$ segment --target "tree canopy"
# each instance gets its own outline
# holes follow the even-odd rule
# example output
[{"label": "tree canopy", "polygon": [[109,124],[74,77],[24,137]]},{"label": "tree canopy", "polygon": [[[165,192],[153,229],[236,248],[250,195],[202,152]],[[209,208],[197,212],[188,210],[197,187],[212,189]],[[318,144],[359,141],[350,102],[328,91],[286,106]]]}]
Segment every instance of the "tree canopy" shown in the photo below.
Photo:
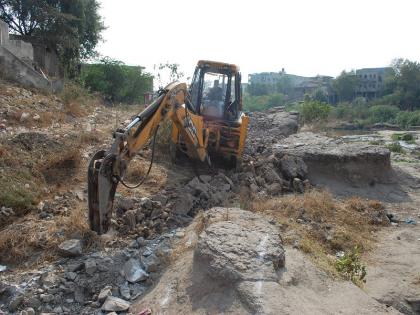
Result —
[{"label": "tree canopy", "polygon": [[390,98],[391,102],[403,109],[408,110],[420,109],[420,63],[405,59],[396,59],[392,65],[392,73],[388,77],[386,82],[388,90],[391,91]]},{"label": "tree canopy", "polygon": [[333,83],[333,87],[339,99],[339,101],[352,101],[355,95],[356,88],[359,83],[359,80],[354,71],[346,72],[347,71],[342,71],[342,73],[335,79]]},{"label": "tree canopy", "polygon": [[100,33],[104,28],[102,20],[98,12],[99,4],[97,0],[0,0],[0,18],[6,22],[13,33],[17,34],[30,41],[44,44],[55,51],[59,55],[66,70],[69,75],[74,75],[74,67],[80,60],[92,57],[96,54],[95,47],[101,39]]},{"label": "tree canopy", "polygon": [[142,67],[134,66],[128,66],[120,61],[114,60],[108,57],[101,59],[98,63],[92,64],[87,64],[82,67],[81,79],[85,87],[86,87],[92,91],[99,92],[112,102],[122,102],[131,103],[142,102],[143,97],[143,93],[152,91],[153,85],[153,79],[151,75],[144,72]]}]

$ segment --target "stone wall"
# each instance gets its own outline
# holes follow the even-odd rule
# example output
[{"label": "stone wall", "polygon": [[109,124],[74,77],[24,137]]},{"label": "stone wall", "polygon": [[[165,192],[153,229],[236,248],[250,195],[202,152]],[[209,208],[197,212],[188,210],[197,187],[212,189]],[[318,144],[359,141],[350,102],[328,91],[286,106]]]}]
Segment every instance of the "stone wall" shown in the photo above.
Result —
[{"label": "stone wall", "polygon": [[34,52],[33,48],[31,44],[23,41],[21,40],[9,40],[7,44],[5,45],[14,55],[23,60],[31,65],[34,59]]},{"label": "stone wall", "polygon": [[32,44],[21,39],[15,35],[9,36],[9,30],[8,25],[4,21],[0,20],[0,76],[19,83],[26,87],[36,88],[51,92],[56,92],[62,89],[62,80],[49,79],[36,70],[42,69],[44,73],[50,77],[60,78],[61,76],[58,57],[53,53],[48,52],[45,46],[35,46],[36,50]]},{"label": "stone wall", "polygon": [[7,23],[3,22],[5,21],[0,20],[0,45],[6,45],[9,39],[9,31]]},{"label": "stone wall", "polygon": [[29,87],[36,88],[51,92],[55,92],[53,88],[52,82],[43,77],[43,76],[22,60],[16,56],[5,46],[0,46],[0,76],[6,79],[18,82],[24,86]]}]

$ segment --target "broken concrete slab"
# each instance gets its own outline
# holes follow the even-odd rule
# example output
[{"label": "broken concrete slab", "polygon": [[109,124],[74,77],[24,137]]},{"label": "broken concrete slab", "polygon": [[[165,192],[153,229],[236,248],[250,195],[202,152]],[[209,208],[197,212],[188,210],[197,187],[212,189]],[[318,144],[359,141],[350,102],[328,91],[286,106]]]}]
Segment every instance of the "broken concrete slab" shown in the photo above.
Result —
[{"label": "broken concrete slab", "polygon": [[212,224],[200,235],[198,245],[195,252],[195,259],[207,269],[210,276],[225,281],[275,281],[279,278],[276,273],[278,269],[283,267],[285,263],[285,255],[277,228],[259,215],[236,208],[213,208],[206,214],[210,221],[217,220]]},{"label": "broken concrete slab", "polygon": [[130,308],[130,303],[120,298],[115,297],[111,296],[108,296],[101,308],[104,311],[112,312],[113,311],[117,312],[126,311]]},{"label": "broken concrete slab", "polygon": [[143,270],[138,260],[131,258],[124,264],[123,269],[123,273],[127,281],[133,283],[146,280],[148,278],[148,274]]},{"label": "broken concrete slab", "polygon": [[365,197],[383,200],[384,195],[390,201],[402,201],[407,197],[398,187],[398,183],[395,179],[395,172],[391,166],[390,151],[385,147],[360,143],[347,143],[339,138],[332,138],[322,135],[309,132],[294,134],[272,145],[275,156],[279,158],[286,156],[300,158],[307,167],[307,177],[313,185],[326,188],[338,196],[345,196],[357,194]]},{"label": "broken concrete slab", "polygon": [[372,180],[386,179],[386,172],[391,171],[390,152],[387,148],[375,145],[353,143],[349,144],[339,139],[330,138],[325,136],[309,132],[305,132],[290,136],[275,145],[276,155],[288,155],[302,158],[308,168],[309,177],[315,179],[314,173],[333,173],[346,179],[352,181],[359,181],[368,178]]},{"label": "broken concrete slab", "polygon": [[107,297],[112,295],[112,288],[111,286],[107,286],[101,290],[98,296],[98,301],[101,303],[105,301]]},{"label": "broken concrete slab", "polygon": [[60,253],[64,256],[71,257],[80,256],[82,253],[82,245],[81,240],[77,239],[70,239],[59,244],[58,248]]}]

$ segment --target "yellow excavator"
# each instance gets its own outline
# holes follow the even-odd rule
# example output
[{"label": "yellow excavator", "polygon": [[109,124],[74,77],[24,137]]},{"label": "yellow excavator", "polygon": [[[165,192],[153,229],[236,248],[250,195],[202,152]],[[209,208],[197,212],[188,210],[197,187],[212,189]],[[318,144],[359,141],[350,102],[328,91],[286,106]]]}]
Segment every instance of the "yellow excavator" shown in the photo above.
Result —
[{"label": "yellow excavator", "polygon": [[158,92],[158,96],[147,108],[137,115],[125,129],[118,129],[113,133],[114,141],[109,151],[101,150],[95,153],[88,166],[88,203],[90,228],[100,234],[104,234],[109,230],[116,188],[120,182],[128,188],[138,187],[142,182],[134,186],[130,186],[124,182],[124,176],[130,161],[152,138],[152,155],[148,175],[153,162],[155,137],[160,124],[167,119],[172,120],[172,127],[170,145],[171,158],[175,159],[178,154],[186,154],[188,158],[210,163],[212,158],[221,158],[229,162],[236,164],[240,163],[245,143],[249,118],[242,110],[241,75],[237,66],[232,64],[200,60],[197,65],[189,88],[185,83],[173,82]]}]

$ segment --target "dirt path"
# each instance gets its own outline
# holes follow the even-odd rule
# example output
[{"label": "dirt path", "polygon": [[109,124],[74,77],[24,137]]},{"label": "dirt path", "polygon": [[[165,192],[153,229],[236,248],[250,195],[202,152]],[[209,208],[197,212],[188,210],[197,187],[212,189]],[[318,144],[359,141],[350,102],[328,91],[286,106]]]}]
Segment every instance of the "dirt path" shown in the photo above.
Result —
[{"label": "dirt path", "polygon": [[420,311],[420,226],[408,226],[403,223],[403,226],[388,227],[380,232],[380,241],[376,249],[368,258],[368,271],[366,287],[367,294],[382,303],[393,307],[406,314],[418,314]]},{"label": "dirt path", "polygon": [[408,163],[399,163],[397,168],[410,175],[413,179],[400,178],[403,187],[407,193],[409,201],[401,204],[389,204],[389,212],[394,214],[397,220],[401,221],[383,229],[378,234],[378,240],[377,248],[366,258],[368,263],[368,271],[366,288],[366,292],[371,296],[382,303],[393,307],[405,314],[420,314],[420,227],[419,223],[420,217],[420,195],[418,185],[418,180],[420,179],[419,164],[415,159],[411,159]]}]

